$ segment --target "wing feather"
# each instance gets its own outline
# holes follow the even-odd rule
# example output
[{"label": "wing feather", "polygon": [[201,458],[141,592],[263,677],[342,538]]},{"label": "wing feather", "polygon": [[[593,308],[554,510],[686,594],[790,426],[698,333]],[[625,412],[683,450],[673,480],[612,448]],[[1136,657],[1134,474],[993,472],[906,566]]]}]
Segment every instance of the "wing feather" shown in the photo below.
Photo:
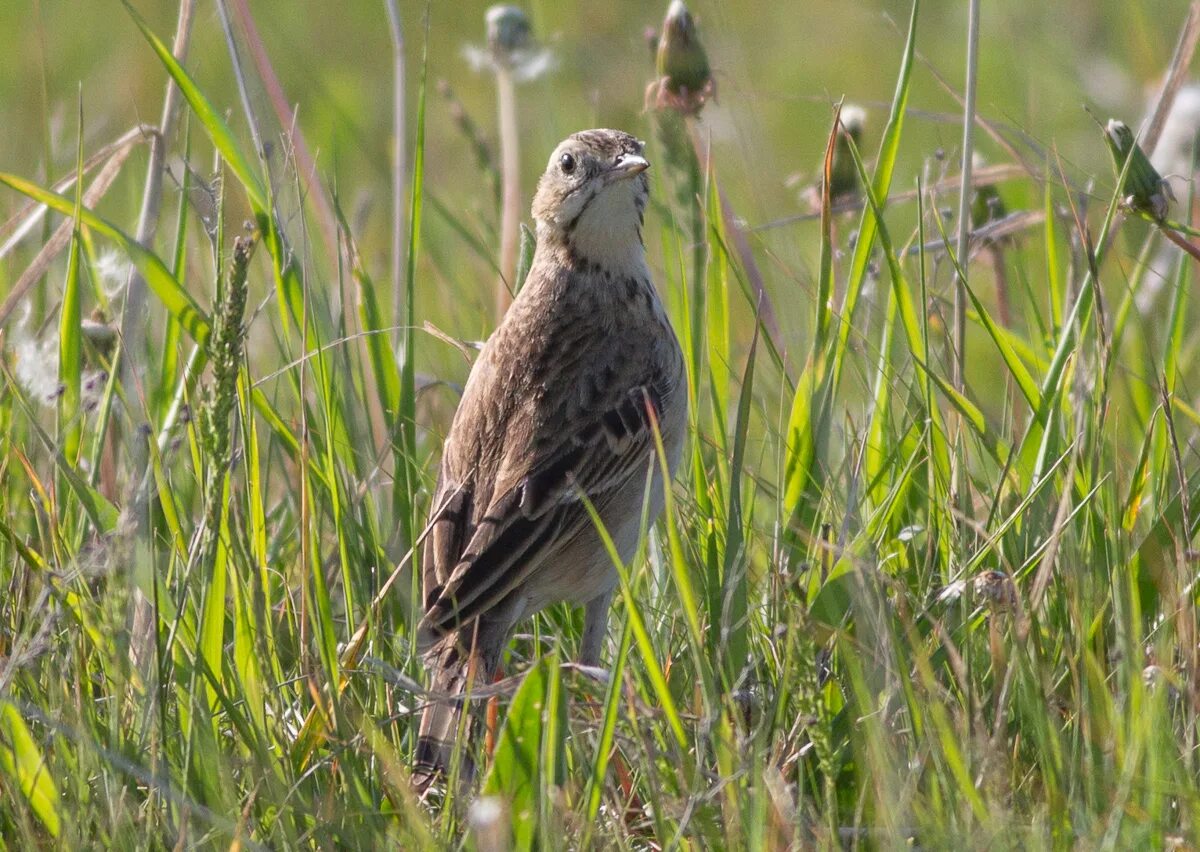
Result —
[{"label": "wing feather", "polygon": [[608,391],[606,405],[593,409],[586,417],[566,416],[574,429],[545,443],[516,484],[495,496],[477,523],[467,525],[469,498],[460,501],[462,509],[444,516],[445,531],[435,528],[432,555],[442,568],[431,568],[438,582],[426,586],[426,612],[420,629],[426,641],[433,641],[483,613],[516,588],[531,572],[592,523],[579,496],[582,491],[602,512],[609,498],[636,475],[644,475],[655,447],[650,425],[662,407],[661,383],[651,380]]}]

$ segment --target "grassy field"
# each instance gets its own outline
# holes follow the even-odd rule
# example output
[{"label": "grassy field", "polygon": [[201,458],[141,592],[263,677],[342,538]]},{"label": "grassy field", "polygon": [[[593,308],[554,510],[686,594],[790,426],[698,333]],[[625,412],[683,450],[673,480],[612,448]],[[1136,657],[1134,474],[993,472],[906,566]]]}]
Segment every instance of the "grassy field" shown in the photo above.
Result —
[{"label": "grassy field", "polygon": [[[527,622],[509,648],[494,746],[477,786],[423,804],[408,783],[424,674],[412,641],[421,598],[410,555],[425,522],[441,444],[476,348],[495,323],[503,224],[495,74],[484,66],[483,4],[292,4],[227,0],[197,4],[177,39],[176,4],[29,1],[0,6],[0,636],[0,848],[894,848],[1194,848],[1200,841],[1200,638],[1195,539],[1200,520],[1200,337],[1192,261],[1169,243],[1189,239],[1190,183],[1181,180],[1164,223],[1082,105],[1138,128],[1157,100],[1189,12],[1184,2],[985,3],[977,71],[976,174],[969,255],[958,248],[968,4],[696,2],[717,92],[687,116],[645,94],[657,71],[645,34],[665,9],[628,2],[530,4],[543,49],[517,93],[521,219],[546,156],[560,138],[584,126],[618,126],[646,138],[653,194],[645,233],[653,269],[688,357],[691,421],[684,467],[638,557],[622,569],[602,674],[575,669],[583,615],[560,605]],[[832,132],[842,99],[868,109],[857,148]],[[402,134],[397,137],[389,11],[403,32]],[[826,149],[851,189],[834,199],[819,190]],[[178,96],[169,133],[155,136],[169,88]]]}]

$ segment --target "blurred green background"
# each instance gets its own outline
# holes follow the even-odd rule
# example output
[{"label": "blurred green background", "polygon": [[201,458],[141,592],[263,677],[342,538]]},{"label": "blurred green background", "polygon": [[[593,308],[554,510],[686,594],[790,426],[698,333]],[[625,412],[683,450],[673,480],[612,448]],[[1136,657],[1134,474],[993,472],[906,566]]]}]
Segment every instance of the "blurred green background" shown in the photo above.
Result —
[{"label": "blurred green background", "polygon": [[[830,104],[842,97],[870,108],[864,150],[874,151],[892,92],[910,4],[891,0],[804,2],[697,0],[692,4],[716,71],[719,101],[705,110],[704,121],[714,140],[717,173],[740,218],[753,225],[807,210],[789,176],[811,176],[823,149],[830,122]],[[1105,188],[1114,180],[1106,153],[1082,103],[1135,124],[1170,55],[1187,4],[1182,0],[1127,3],[1114,0],[1008,0],[983,5],[979,102],[981,116],[1017,127],[1042,146],[1056,148],[1071,181],[1082,187],[1094,175]],[[158,122],[165,74],[117,0],[19,0],[0,4],[0,169],[45,181],[65,175],[74,159],[76,92],[83,86],[87,151],[91,151],[139,121]],[[391,45],[383,2],[253,2],[249,5],[323,177],[335,187],[376,280],[387,279],[390,211]],[[537,36],[554,51],[554,69],[520,87],[524,207],[553,144],[584,126],[617,126],[645,136],[651,131],[641,103],[652,65],[644,31],[658,25],[666,4],[638,2],[573,3],[540,1],[527,4]],[[407,42],[409,113],[414,112],[427,14],[429,95],[426,191],[450,210],[471,213],[485,242],[491,246],[497,211],[468,145],[432,84],[447,81],[496,152],[494,82],[467,60],[469,46],[482,44],[485,2],[400,3]],[[932,73],[961,89],[965,46],[965,4],[942,1],[923,6],[917,44],[923,59],[916,72],[895,192],[911,189],[925,162],[940,148],[953,163],[958,143],[957,104]],[[451,284],[464,296],[463,281],[480,280],[475,326],[456,329],[465,335],[487,331],[491,276],[482,258],[459,250],[446,222],[433,211],[427,214],[423,283]],[[215,5],[200,2],[187,64],[216,106],[227,109],[237,131],[246,131]],[[782,320],[805,308],[809,285],[791,286],[796,272],[815,266],[815,225],[809,222],[762,233],[765,250],[780,262],[763,264]],[[127,168],[101,209],[136,211],[144,168]],[[174,33],[176,3],[139,1],[134,4],[163,38]],[[1006,157],[983,135],[977,145],[993,163]],[[21,199],[3,194],[0,213],[16,210]],[[255,95],[263,116],[271,113],[261,91]]]}]

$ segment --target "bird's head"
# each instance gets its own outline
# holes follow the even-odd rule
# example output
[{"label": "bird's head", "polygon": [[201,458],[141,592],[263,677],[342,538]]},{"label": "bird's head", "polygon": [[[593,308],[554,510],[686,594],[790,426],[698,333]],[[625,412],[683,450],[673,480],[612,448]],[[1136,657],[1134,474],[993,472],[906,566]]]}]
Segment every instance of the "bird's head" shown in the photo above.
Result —
[{"label": "bird's head", "polygon": [[643,143],[631,135],[617,130],[597,129],[573,134],[556,147],[539,182],[532,209],[538,228],[539,243],[544,236],[555,242],[565,242],[583,256],[602,263],[612,253],[641,249],[641,226],[649,192],[648,179],[644,172],[650,165],[643,155]]}]

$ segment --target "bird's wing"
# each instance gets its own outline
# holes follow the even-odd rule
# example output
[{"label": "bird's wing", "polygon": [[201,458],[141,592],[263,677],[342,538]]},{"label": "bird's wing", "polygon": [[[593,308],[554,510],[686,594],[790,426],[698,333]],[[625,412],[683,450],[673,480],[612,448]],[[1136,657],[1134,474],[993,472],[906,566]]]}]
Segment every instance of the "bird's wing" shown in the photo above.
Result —
[{"label": "bird's wing", "polygon": [[[426,554],[425,614],[420,629],[425,642],[433,641],[490,609],[518,585],[545,559],[592,523],[579,496],[583,492],[599,510],[632,476],[645,475],[655,445],[651,424],[658,420],[668,388],[663,374],[648,363],[618,357],[579,373],[575,392],[554,410],[545,403],[520,409],[514,416],[538,422],[507,429],[507,434],[527,436],[506,446],[491,489],[482,483],[444,481],[438,489],[446,508],[434,524]],[[489,494],[486,508],[473,505],[478,494]]]}]

